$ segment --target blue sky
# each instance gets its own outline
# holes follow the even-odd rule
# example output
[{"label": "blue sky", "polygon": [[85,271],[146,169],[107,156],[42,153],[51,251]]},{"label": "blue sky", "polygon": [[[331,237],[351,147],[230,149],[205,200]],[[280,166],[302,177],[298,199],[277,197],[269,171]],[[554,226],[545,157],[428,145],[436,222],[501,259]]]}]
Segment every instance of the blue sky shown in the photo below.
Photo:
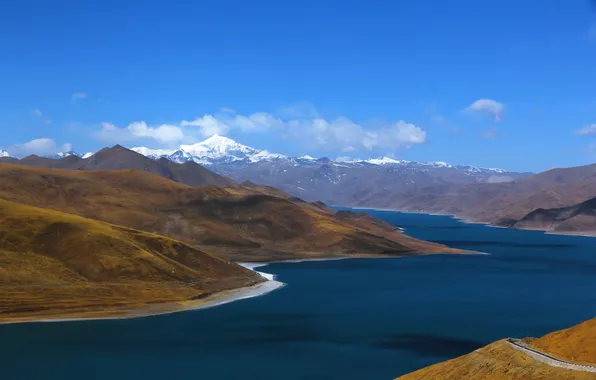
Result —
[{"label": "blue sky", "polygon": [[493,2],[465,0],[375,1],[195,1],[19,1],[0,4],[0,147],[16,155],[57,151],[72,146],[75,151],[86,152],[119,142],[127,146],[170,147],[198,141],[217,131],[242,143],[280,153],[362,157],[388,155],[417,161],[439,161],[519,170],[542,171],[553,167],[588,164],[596,161],[596,8],[587,0],[508,0]]}]

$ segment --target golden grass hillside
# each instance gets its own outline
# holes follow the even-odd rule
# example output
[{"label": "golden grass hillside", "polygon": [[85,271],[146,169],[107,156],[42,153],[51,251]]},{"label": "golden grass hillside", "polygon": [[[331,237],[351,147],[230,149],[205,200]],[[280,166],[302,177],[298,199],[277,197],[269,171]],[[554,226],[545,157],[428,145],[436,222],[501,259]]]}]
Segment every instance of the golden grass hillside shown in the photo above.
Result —
[{"label": "golden grass hillside", "polygon": [[596,366],[596,319],[592,319],[567,329],[554,332],[538,339],[532,340],[530,346],[541,351],[563,360],[586,365]]},{"label": "golden grass hillside", "polygon": [[527,355],[513,348],[506,341],[498,341],[469,354],[452,360],[437,364],[398,378],[400,380],[530,380],[596,380],[596,373],[582,372],[554,367],[535,361]]},{"label": "golden grass hillside", "polygon": [[347,213],[339,218],[335,211],[299,200],[288,199],[240,186],[225,188],[211,186],[199,188],[186,186],[149,173],[131,170],[119,171],[75,171],[0,164],[0,198],[24,204],[51,209],[171,237],[195,246],[208,247],[221,255],[238,260],[254,261],[346,255],[406,255],[435,252],[460,253],[443,246],[419,241],[408,237],[388,225]]},{"label": "golden grass hillside", "polygon": [[22,205],[0,199],[0,321],[23,316],[36,316],[128,308],[132,309],[155,303],[184,301],[229,289],[253,285],[264,280],[251,271],[169,238],[59,212]]},{"label": "golden grass hillside", "polygon": [[[491,380],[512,379],[527,380],[581,380],[596,379],[596,373],[582,372],[554,367],[537,361],[528,355],[514,348],[504,340],[499,341],[468,354],[458,358],[431,366],[398,378],[400,380],[417,380],[430,379],[459,380],[474,379]],[[576,326],[549,334],[537,339],[527,338],[525,342],[530,342],[531,347],[560,359],[579,364],[595,365],[596,361],[596,318]]]}]

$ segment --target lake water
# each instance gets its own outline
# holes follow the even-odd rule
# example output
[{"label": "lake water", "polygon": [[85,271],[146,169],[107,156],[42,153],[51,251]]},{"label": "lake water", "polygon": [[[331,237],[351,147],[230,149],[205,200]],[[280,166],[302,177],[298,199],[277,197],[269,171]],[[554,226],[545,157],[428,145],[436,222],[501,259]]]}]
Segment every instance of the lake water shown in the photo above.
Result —
[{"label": "lake water", "polygon": [[462,223],[448,217],[368,211],[376,216],[403,227],[412,236],[491,254],[474,256],[441,255],[396,259],[366,260],[362,259],[270,265],[259,270],[276,274],[288,286],[262,297],[240,301],[211,309],[141,319],[56,323],[41,323],[0,326],[0,378],[5,379],[86,379],[275,379],[390,379],[428,365],[467,353],[492,341],[509,336],[537,336],[596,316],[596,238],[546,235],[540,232],[507,230]]}]

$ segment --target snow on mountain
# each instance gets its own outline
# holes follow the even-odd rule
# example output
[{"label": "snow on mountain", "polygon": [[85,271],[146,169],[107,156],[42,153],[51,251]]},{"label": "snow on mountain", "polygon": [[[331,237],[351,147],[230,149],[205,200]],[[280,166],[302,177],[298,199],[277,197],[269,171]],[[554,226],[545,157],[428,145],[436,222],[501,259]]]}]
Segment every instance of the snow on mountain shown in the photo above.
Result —
[{"label": "snow on mountain", "polygon": [[83,156],[79,154],[71,150],[72,151],[58,153],[57,156],[61,158],[69,157],[70,156],[74,156],[81,157]]},{"label": "snow on mountain", "polygon": [[87,153],[82,156],[83,159],[86,159],[94,155],[96,153],[90,152]]},{"label": "snow on mountain", "polygon": [[274,153],[271,153],[266,150],[262,150],[257,153],[250,156],[249,159],[250,162],[268,161],[273,160],[286,159],[287,157],[283,155]]},{"label": "snow on mountain", "polygon": [[259,150],[237,142],[225,136],[214,135],[204,141],[190,145],[181,145],[179,149],[174,150],[162,149],[152,149],[145,147],[132,148],[133,151],[154,159],[166,158],[174,162],[181,163],[192,161],[202,165],[214,165],[237,164],[246,165],[266,161],[273,161],[286,162],[296,166],[308,166],[328,162],[332,164],[336,164],[352,166],[371,165],[400,168],[407,168],[424,170],[437,169],[454,169],[474,175],[493,173],[503,174],[507,172],[500,169],[488,169],[465,165],[454,166],[444,162],[419,162],[395,159],[387,156],[365,160],[356,158],[338,158],[334,161],[324,158],[318,158],[307,155],[291,158],[281,154],[272,153],[266,150]]},{"label": "snow on mountain", "polygon": [[258,150],[239,143],[229,138],[222,136],[216,134],[206,140],[193,145],[182,145],[181,149],[188,152],[194,156],[202,157],[207,156],[211,158],[221,158],[228,155],[240,154],[247,155],[258,153]]},{"label": "snow on mountain", "polygon": [[136,147],[130,149],[140,154],[153,159],[158,159],[164,157],[170,156],[171,155],[175,152],[174,150],[156,149],[152,149],[145,147]]},{"label": "snow on mountain", "polygon": [[10,157],[9,153],[7,151],[3,150],[0,149],[0,157],[5,157],[3,158]]},{"label": "snow on mountain", "polygon": [[408,161],[398,160],[388,157],[384,156],[386,157],[382,157],[374,159],[365,160],[362,162],[366,162],[370,164],[377,165],[382,165],[401,164],[408,163]]},{"label": "snow on mountain", "polygon": [[177,150],[169,155],[165,155],[162,157],[166,157],[171,161],[178,163],[183,163],[191,161],[194,161],[194,157],[189,153],[183,150]]},{"label": "snow on mountain", "polygon": [[50,155],[46,155],[45,157],[55,159],[60,159],[72,156],[82,157],[82,155],[75,152],[71,150],[72,151],[62,152]]},{"label": "snow on mountain", "polygon": [[174,162],[181,163],[192,161],[204,165],[228,163],[239,161],[255,162],[282,159],[287,157],[281,154],[271,153],[266,150],[259,150],[239,143],[229,138],[218,135],[214,135],[206,140],[192,145],[181,145],[178,150],[154,149],[143,147],[132,148],[132,150],[145,156],[155,159],[165,157]]}]

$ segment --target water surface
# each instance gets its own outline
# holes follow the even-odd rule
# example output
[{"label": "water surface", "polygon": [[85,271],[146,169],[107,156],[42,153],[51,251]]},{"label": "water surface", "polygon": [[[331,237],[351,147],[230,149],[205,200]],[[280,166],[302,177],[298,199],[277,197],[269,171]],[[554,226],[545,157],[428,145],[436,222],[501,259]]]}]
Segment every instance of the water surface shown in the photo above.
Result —
[{"label": "water surface", "polygon": [[464,354],[497,339],[510,336],[536,336],[580,322],[596,315],[596,238],[547,235],[540,232],[507,230],[462,223],[448,217],[369,211],[376,216],[405,228],[407,233],[415,237],[445,243],[455,247],[491,253],[482,256],[435,255],[400,259],[366,260],[362,259],[270,265],[259,270],[276,274],[288,286],[262,297],[244,300],[211,309],[139,319],[10,325],[0,326],[0,359],[2,379],[111,379],[153,379],[174,378],[197,379],[390,379],[428,365]]}]

